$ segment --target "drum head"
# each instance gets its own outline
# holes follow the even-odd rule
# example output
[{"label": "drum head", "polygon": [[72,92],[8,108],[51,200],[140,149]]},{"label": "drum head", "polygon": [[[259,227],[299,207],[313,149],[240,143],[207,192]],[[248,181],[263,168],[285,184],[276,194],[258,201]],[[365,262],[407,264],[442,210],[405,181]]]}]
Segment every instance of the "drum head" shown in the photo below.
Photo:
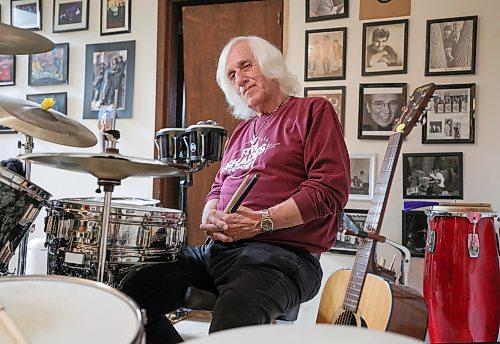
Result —
[{"label": "drum head", "polygon": [[441,212],[448,213],[478,213],[493,212],[493,210],[490,203],[450,203],[446,204],[434,206],[430,209],[432,213],[437,212],[437,213]]}]

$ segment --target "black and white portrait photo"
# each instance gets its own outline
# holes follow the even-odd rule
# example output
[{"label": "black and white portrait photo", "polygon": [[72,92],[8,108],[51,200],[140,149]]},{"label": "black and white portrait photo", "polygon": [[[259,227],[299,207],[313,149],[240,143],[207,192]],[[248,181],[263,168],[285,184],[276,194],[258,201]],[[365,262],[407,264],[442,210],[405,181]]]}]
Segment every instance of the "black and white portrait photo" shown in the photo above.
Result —
[{"label": "black and white portrait photo", "polygon": [[336,113],[343,128],[345,119],[345,86],[334,86],[330,87],[304,87],[304,97],[321,97],[329,101],[332,105]]},{"label": "black and white portrait photo", "polygon": [[375,175],[375,154],[350,154],[350,170],[351,182],[349,190],[349,199],[354,200],[369,200],[373,198]]},{"label": "black and white portrait photo", "polygon": [[306,22],[311,22],[316,21],[327,20],[346,17],[348,16],[348,0],[306,0]]},{"label": "black and white portrait photo", "polygon": [[345,46],[346,28],[311,30],[306,30],[305,81],[319,80],[334,80],[345,79]]},{"label": "black and white portrait photo", "polygon": [[477,16],[452,18],[433,20],[427,21],[427,35],[426,58],[426,64],[425,75],[467,74],[475,74],[475,68],[476,43],[477,27]]}]

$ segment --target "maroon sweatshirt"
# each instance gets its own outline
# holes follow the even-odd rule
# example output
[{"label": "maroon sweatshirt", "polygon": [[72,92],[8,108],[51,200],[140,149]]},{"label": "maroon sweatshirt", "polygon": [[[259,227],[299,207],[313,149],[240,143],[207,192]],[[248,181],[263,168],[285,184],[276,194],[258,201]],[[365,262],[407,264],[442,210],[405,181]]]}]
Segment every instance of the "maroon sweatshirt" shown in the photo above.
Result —
[{"label": "maroon sweatshirt", "polygon": [[[350,180],[349,158],[338,117],[330,103],[322,98],[300,98],[292,97],[272,115],[256,117],[239,124],[230,138],[229,142],[211,190],[205,200],[220,199],[216,209],[223,210],[247,174],[260,174],[259,179],[244,201],[242,205],[255,210],[270,208],[292,197],[296,202],[305,224],[277,230],[270,234],[259,234],[250,240],[267,242],[297,247],[315,253],[328,250],[334,243],[339,223],[338,215],[347,203]],[[257,132],[257,140],[252,138]]]}]

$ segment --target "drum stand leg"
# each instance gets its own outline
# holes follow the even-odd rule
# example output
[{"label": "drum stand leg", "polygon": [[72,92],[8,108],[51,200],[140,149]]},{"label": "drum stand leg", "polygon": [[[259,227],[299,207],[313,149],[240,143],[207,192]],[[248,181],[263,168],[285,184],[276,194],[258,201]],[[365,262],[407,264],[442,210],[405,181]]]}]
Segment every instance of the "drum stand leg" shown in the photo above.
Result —
[{"label": "drum stand leg", "polygon": [[187,208],[187,188],[193,185],[192,172],[187,173],[187,174],[185,179],[181,179],[180,184],[180,205],[181,209],[180,210],[185,214],[186,214]]}]

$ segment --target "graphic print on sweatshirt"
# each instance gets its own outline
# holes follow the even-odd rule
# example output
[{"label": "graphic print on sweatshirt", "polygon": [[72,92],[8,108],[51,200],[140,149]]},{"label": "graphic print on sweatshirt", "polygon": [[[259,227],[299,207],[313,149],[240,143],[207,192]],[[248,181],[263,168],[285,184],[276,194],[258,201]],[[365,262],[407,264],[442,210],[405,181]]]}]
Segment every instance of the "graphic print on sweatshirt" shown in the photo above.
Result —
[{"label": "graphic print on sweatshirt", "polygon": [[232,160],[228,161],[224,167],[224,172],[230,176],[234,174],[239,170],[247,171],[241,175],[245,175],[256,165],[258,165],[263,158],[263,154],[279,145],[279,143],[273,144],[269,142],[269,138],[262,138],[258,137],[255,139],[244,143],[242,149],[236,151]]}]

